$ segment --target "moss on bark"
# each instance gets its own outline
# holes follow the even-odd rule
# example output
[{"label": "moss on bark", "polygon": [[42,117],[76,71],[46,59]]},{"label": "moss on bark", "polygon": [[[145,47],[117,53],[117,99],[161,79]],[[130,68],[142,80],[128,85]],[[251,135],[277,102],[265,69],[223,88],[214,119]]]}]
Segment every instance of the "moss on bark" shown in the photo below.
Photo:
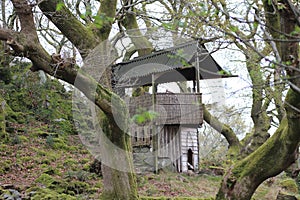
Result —
[{"label": "moss on bark", "polygon": [[[294,162],[295,158],[294,154],[299,144],[300,138],[299,132],[300,128],[299,117],[299,113],[287,109],[288,116],[282,120],[280,126],[271,138],[266,141],[265,143],[254,152],[242,160],[237,162],[226,174],[216,198],[217,200],[226,199],[236,200],[241,199],[246,200],[250,199],[257,187],[265,180],[278,174],[284,170]],[[300,106],[300,95],[290,90],[287,96],[286,101],[295,105]]]},{"label": "moss on bark", "polygon": [[[104,191],[102,194],[101,199],[132,200],[138,199],[136,178],[134,173],[133,166],[131,150],[132,150],[130,136],[126,133],[128,123],[126,123],[128,118],[123,118],[124,121],[122,125],[116,123],[105,117],[103,120],[103,131],[105,135],[112,143],[106,144],[108,143],[100,144],[105,146],[101,153],[103,159],[109,159],[109,161],[107,160],[102,163],[102,167],[104,187]],[[120,102],[122,106],[124,102]],[[124,110],[123,108],[118,111]]]},{"label": "moss on bark", "polygon": [[6,110],[5,112],[6,103],[4,99],[0,96],[0,137],[1,141],[4,141],[8,139],[8,136],[6,132]]},{"label": "moss on bark", "polygon": [[59,7],[61,8],[57,10],[58,6],[56,5],[63,3],[59,0],[53,0],[49,1],[43,1],[39,3],[39,7],[42,11],[55,25],[79,50],[83,58],[88,54],[87,50],[91,49],[97,45],[100,41],[98,40],[96,35],[90,30],[83,25],[71,12],[65,5]]}]

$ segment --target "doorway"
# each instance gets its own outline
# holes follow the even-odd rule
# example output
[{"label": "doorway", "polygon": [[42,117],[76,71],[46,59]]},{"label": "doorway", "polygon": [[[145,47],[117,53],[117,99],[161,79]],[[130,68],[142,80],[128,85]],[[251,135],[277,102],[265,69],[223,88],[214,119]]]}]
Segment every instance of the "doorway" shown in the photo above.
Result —
[{"label": "doorway", "polygon": [[187,155],[188,160],[187,158],[188,171],[189,170],[194,170],[194,164],[193,155],[193,151],[189,148]]}]

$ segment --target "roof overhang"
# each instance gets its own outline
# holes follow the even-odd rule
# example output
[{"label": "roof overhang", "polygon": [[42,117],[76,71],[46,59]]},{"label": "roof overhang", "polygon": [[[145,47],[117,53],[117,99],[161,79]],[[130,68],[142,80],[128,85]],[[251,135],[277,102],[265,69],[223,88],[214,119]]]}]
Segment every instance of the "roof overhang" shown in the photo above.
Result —
[{"label": "roof overhang", "polygon": [[[128,61],[119,63],[113,66],[112,65],[113,73],[112,78],[114,87],[119,88],[151,85],[153,75],[157,84],[172,82],[189,81],[196,80],[196,70],[199,68],[200,79],[210,79],[232,77],[236,77],[225,72],[218,64],[203,45],[199,45],[199,42],[194,40],[168,49],[163,50],[144,56],[138,57]],[[196,59],[198,55],[198,63]]]}]

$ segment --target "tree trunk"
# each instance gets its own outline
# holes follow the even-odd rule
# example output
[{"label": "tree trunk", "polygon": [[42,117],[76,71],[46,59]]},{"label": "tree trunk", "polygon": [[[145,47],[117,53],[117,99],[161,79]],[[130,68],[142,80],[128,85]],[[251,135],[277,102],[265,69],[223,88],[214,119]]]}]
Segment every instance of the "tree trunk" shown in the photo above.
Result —
[{"label": "tree trunk", "polygon": [[[300,140],[300,136],[299,132],[300,128],[300,95],[299,91],[300,85],[299,77],[298,79],[291,79],[290,86],[291,86],[285,100],[285,105],[286,115],[282,120],[279,127],[272,137],[267,140],[266,142],[250,155],[239,161],[232,166],[225,175],[218,193],[216,199],[221,200],[227,199],[234,200],[250,200],[257,187],[265,180],[270,177],[274,176],[278,174],[294,163]],[[265,11],[270,11],[270,7],[273,12],[269,12],[267,16],[267,20],[272,34],[272,27],[277,27],[278,24],[271,24],[279,22],[283,27],[281,30],[288,36],[295,28],[296,20],[289,0],[281,1],[284,5],[282,9],[278,10],[272,10],[276,8],[277,4],[274,2],[270,3],[268,0],[264,1]],[[298,60],[298,42],[292,42],[287,39],[285,42],[277,43],[278,49],[281,49],[281,55],[282,61],[287,61],[290,54]],[[289,77],[294,77],[299,76],[299,63],[291,63],[292,66],[288,66],[286,67]],[[273,37],[277,38],[278,30],[274,31]],[[279,14],[280,20],[275,20]],[[268,16],[271,13],[273,16]]]},{"label": "tree trunk", "polygon": [[[25,0],[14,0],[13,3],[21,18],[25,15],[26,20],[21,20],[21,25],[25,27],[22,33],[0,28],[0,39],[6,41],[10,41],[10,46],[17,54],[24,55],[32,61],[33,65],[31,70],[42,70],[48,74],[64,81],[76,87],[104,113],[105,117],[102,129],[105,136],[112,145],[99,145],[102,151],[101,155],[105,156],[111,160],[113,163],[109,163],[104,169],[105,174],[103,174],[104,184],[103,199],[120,199],[131,200],[138,199],[135,177],[132,166],[132,161],[129,136],[127,133],[128,119],[128,111],[124,102],[120,97],[103,86],[90,76],[84,72],[77,66],[73,64],[68,64],[64,66],[59,66],[59,63],[52,59],[51,57],[40,44],[36,38],[37,38],[35,26],[27,26],[33,24],[27,22],[29,21],[33,22],[32,10]],[[124,156],[120,157],[115,151],[111,151],[111,146],[116,146],[122,149]],[[113,164],[114,163],[120,163],[127,171],[118,170]],[[114,112],[118,111],[118,121],[115,123]],[[60,17],[59,23],[62,23],[64,18]],[[88,48],[87,46],[82,46],[83,49]],[[70,20],[70,16],[64,20]],[[22,1],[22,6],[18,5]],[[101,120],[104,118],[100,118],[97,120]]]},{"label": "tree trunk", "polygon": [[[122,121],[115,119],[112,120],[99,114],[98,115],[102,125],[101,127],[104,134],[100,134],[100,139],[101,167],[103,176],[104,190],[101,196],[101,199],[106,200],[106,199],[127,200],[134,200],[138,199],[136,179],[135,177],[133,165],[132,152],[131,138],[129,134],[127,134],[128,126],[129,123],[127,115],[123,115]],[[123,113],[122,110],[128,114],[128,112],[124,104],[116,102],[115,106],[119,113]]]},{"label": "tree trunk", "polygon": [[[280,126],[273,136],[257,150],[244,159],[236,163],[225,175],[220,189],[217,195],[217,200],[229,199],[232,200],[239,200],[241,199],[246,200],[250,199],[257,187],[265,180],[270,177],[277,175],[289,166],[295,161],[295,154],[300,140],[300,136],[299,132],[300,128],[300,118],[299,114],[287,107],[288,114],[287,117],[283,119]],[[300,95],[292,90],[290,90],[287,96],[286,102],[297,107],[299,110],[300,106]]]},{"label": "tree trunk", "polygon": [[[66,81],[74,85],[80,90],[93,102],[101,109],[104,115],[98,116],[103,133],[98,133],[102,138],[100,142],[102,170],[104,186],[104,190],[102,194],[102,199],[118,199],[131,200],[138,199],[136,182],[133,167],[131,151],[131,141],[127,133],[128,129],[128,118],[126,106],[122,100],[116,95],[101,85],[97,83],[88,76],[83,73],[77,73],[69,69],[65,69],[62,71],[58,70],[56,74],[58,78]],[[90,49],[92,49],[103,40],[107,39],[111,29],[111,21],[106,20],[100,28],[96,21],[85,28],[71,13],[64,5],[60,10],[56,10],[58,1],[54,1],[44,1],[39,4],[40,8],[46,15],[80,51],[83,58],[87,56]],[[111,19],[115,16],[117,1],[103,0],[97,14],[100,16],[103,15]],[[118,119],[122,123],[115,121],[113,114],[114,106],[116,106],[119,113]],[[49,69],[48,73],[53,74],[53,69]],[[113,99],[117,100],[114,105],[111,103]],[[62,15],[67,17],[62,21]],[[43,70],[47,71],[45,67]],[[74,83],[76,77],[76,83]]]},{"label": "tree trunk", "polygon": [[6,103],[4,99],[0,96],[0,137],[1,141],[6,141],[8,138],[8,136],[6,132],[6,110],[5,112]]}]

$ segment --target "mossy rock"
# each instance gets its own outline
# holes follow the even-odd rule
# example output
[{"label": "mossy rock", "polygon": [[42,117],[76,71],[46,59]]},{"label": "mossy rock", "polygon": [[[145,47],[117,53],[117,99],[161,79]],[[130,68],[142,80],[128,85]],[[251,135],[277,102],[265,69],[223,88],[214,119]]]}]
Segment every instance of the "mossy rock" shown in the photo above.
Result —
[{"label": "mossy rock", "polygon": [[298,199],[294,196],[289,194],[284,194],[286,193],[279,192],[279,193],[276,198],[276,200],[296,200]]},{"label": "mossy rock", "polygon": [[46,188],[33,188],[29,190],[28,189],[27,193],[31,194],[30,197],[31,200],[76,200],[77,198],[73,196],[63,193],[62,194],[50,189]]},{"label": "mossy rock", "polygon": [[298,193],[298,187],[294,179],[289,178],[287,179],[282,180],[279,184],[280,186],[281,187],[287,191],[290,192],[294,193]]}]

